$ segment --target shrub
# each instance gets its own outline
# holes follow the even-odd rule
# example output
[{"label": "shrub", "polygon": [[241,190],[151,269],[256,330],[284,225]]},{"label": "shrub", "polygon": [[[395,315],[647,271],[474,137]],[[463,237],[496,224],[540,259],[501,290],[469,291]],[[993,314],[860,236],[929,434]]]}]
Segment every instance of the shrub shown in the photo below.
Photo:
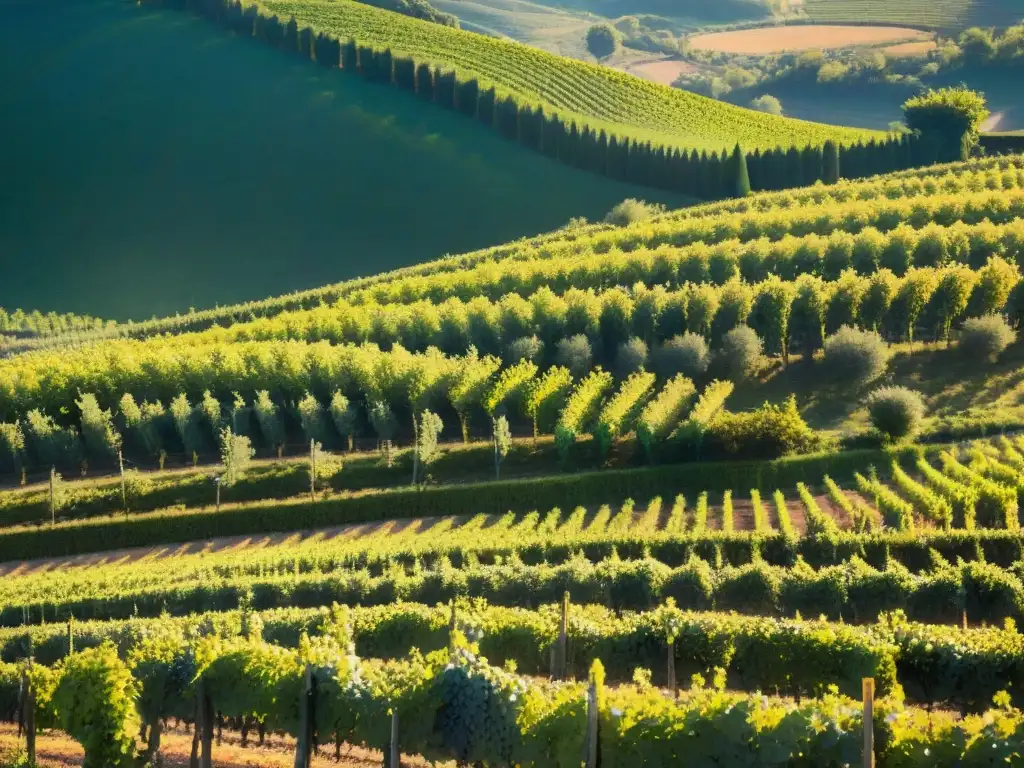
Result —
[{"label": "shrub", "polygon": [[717,455],[719,451],[727,458],[769,459],[794,454],[812,452],[821,448],[821,440],[812,428],[807,425],[797,409],[795,399],[792,395],[783,406],[766,404],[757,410],[739,413],[721,412],[715,417],[706,433],[710,453]]},{"label": "shrub", "polygon": [[509,364],[514,364],[525,360],[535,363],[540,363],[544,349],[544,343],[535,335],[533,336],[523,336],[512,341],[507,350],[507,356]]},{"label": "shrub", "polygon": [[81,744],[85,753],[82,768],[110,768],[114,766],[133,766],[136,758],[134,738],[139,729],[135,703],[137,685],[125,663],[120,660],[113,645],[106,644],[97,648],[91,648],[68,657],[50,703],[57,714],[62,729]]},{"label": "shrub", "polygon": [[654,354],[654,368],[660,377],[667,379],[680,374],[692,380],[699,380],[707,371],[710,361],[709,346],[703,337],[694,333],[687,332],[683,334],[675,336],[664,343]]},{"label": "shrub", "polygon": [[666,206],[660,204],[650,203],[632,198],[628,198],[615,206],[607,213],[604,219],[605,223],[617,226],[626,226],[632,223],[650,218],[664,211]]},{"label": "shrub", "polygon": [[617,350],[614,365],[615,374],[620,379],[627,379],[631,374],[644,371],[648,357],[648,348],[646,343],[637,337],[633,337],[627,341],[619,344]]},{"label": "shrub", "polygon": [[757,373],[761,365],[762,357],[762,342],[755,332],[746,325],[740,325],[726,333],[722,341],[722,347],[718,354],[729,378],[736,382],[750,377]]},{"label": "shrub", "polygon": [[580,379],[591,369],[593,355],[591,344],[585,335],[579,334],[559,341],[556,350],[555,365],[568,369],[574,379]]},{"label": "shrub", "polygon": [[621,44],[621,34],[613,27],[606,23],[592,25],[588,30],[586,36],[587,49],[598,59],[606,58],[616,52]]},{"label": "shrub", "polygon": [[988,315],[983,317],[970,318],[965,322],[959,338],[958,348],[971,358],[980,361],[994,362],[1005,349],[1016,340],[1016,334],[1002,315]]},{"label": "shrub", "polygon": [[864,331],[848,326],[844,326],[824,341],[824,362],[828,376],[838,382],[858,386],[876,380],[884,371],[890,356],[889,349],[879,334],[873,331]]},{"label": "shrub", "polygon": [[871,423],[880,432],[891,440],[897,440],[911,436],[918,431],[925,414],[925,405],[920,393],[903,387],[893,386],[878,389],[869,395],[867,402]]},{"label": "shrub", "polygon": [[765,94],[752,100],[749,105],[751,109],[778,116],[783,116],[783,108],[779,99],[769,94]]}]

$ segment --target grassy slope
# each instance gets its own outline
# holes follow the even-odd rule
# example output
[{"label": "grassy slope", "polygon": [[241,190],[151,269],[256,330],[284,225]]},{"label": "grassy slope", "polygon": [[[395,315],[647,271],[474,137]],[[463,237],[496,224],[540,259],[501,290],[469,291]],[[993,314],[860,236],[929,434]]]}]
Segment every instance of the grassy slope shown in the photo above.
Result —
[{"label": "grassy slope", "polygon": [[108,0],[0,0],[0,121],[5,139],[0,145],[0,248],[6,271],[0,283],[0,305],[137,318],[246,299],[372,273],[554,227],[575,215],[598,216],[624,197],[642,194],[679,205],[685,200],[576,171],[505,140],[458,115],[424,105],[408,95],[341,72],[329,72],[252,43],[236,39],[200,19]]},{"label": "grassy slope", "polygon": [[988,26],[1005,26],[1016,23],[1024,16],[1024,8],[1018,0],[903,0],[897,3],[890,0],[803,0],[803,9],[811,19],[826,22],[864,22],[873,21],[904,24],[946,29],[962,29],[973,25]]},{"label": "grassy slope", "polygon": [[299,22],[336,35],[451,68],[566,115],[577,116],[592,126],[654,142],[717,150],[740,141],[747,148],[824,142],[830,136],[846,142],[867,136],[859,130],[794,121],[727,105],[653,83],[597,65],[559,57],[531,47],[408,18],[348,0],[270,0],[262,4],[285,19],[294,16]]}]

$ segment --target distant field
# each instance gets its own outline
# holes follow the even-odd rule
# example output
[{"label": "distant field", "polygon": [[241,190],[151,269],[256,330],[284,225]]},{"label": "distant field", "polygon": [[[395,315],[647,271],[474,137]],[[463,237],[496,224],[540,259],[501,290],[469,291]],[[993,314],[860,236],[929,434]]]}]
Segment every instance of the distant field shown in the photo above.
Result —
[{"label": "distant field", "polygon": [[886,56],[895,57],[903,57],[907,58],[925,56],[937,47],[933,40],[926,40],[924,41],[901,43],[884,48],[883,52]]},{"label": "distant field", "polygon": [[842,141],[856,141],[871,135],[859,130],[794,121],[735,107],[650,82],[605,67],[558,57],[531,47],[400,16],[349,0],[270,0],[262,5],[283,18],[293,16],[302,24],[380,48],[386,48],[470,76],[566,115],[576,115],[592,126],[658,143],[718,150],[741,141],[746,149],[822,142],[830,136]]},{"label": "distant field", "polygon": [[988,26],[1007,26],[1018,22],[1024,15],[1024,5],[1018,0],[903,0],[896,2],[889,0],[802,0],[799,6],[808,17],[816,21],[831,22],[853,22],[862,23],[879,22],[955,30],[959,30],[973,25]]},{"label": "distant field", "polygon": [[905,41],[912,38],[927,38],[928,34],[915,29],[887,26],[795,25],[780,27],[767,27],[714,33],[695,36],[688,40],[694,48],[726,53],[755,55],[818,49],[835,49],[856,46],[871,46],[896,41]]},{"label": "distant field", "polygon": [[396,89],[376,86],[341,72],[329,72],[264,47],[235,39],[208,23],[181,13],[152,11],[114,0],[0,0],[0,175],[0,249],[5,272],[0,282],[0,306],[84,312],[122,320],[261,297],[388,269],[557,227],[573,216],[597,217],[626,196],[658,197],[677,206],[685,200],[567,168],[442,109],[428,107]]}]

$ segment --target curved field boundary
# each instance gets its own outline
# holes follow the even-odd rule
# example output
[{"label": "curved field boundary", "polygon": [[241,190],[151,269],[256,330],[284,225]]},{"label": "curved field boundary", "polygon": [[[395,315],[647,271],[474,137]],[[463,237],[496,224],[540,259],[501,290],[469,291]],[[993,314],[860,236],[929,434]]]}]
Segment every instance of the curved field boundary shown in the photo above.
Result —
[{"label": "curved field boundary", "polygon": [[908,27],[853,25],[796,25],[779,27],[769,27],[704,34],[689,38],[689,42],[694,48],[725,53],[756,55],[823,49],[838,49],[862,46],[873,46],[889,43],[921,42],[930,37],[928,33]]}]

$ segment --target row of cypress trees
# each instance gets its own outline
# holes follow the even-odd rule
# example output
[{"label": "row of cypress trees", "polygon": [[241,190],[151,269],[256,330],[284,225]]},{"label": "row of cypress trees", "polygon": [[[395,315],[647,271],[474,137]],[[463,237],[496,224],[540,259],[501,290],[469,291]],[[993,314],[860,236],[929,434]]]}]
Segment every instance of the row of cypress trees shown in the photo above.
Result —
[{"label": "row of cypress trees", "polygon": [[251,36],[275,48],[308,58],[323,66],[356,72],[375,82],[394,85],[417,96],[480,121],[507,138],[568,165],[630,183],[667,190],[702,199],[715,199],[746,195],[752,190],[772,190],[811,185],[818,181],[834,184],[840,177],[857,178],[923,165],[943,158],[923,156],[922,143],[910,137],[891,137],[885,140],[840,147],[830,140],[824,146],[743,152],[738,144],[731,152],[689,151],[616,136],[583,126],[508,95],[499,95],[493,87],[482,87],[476,79],[462,79],[453,71],[447,71],[350,40],[342,40],[298,26],[294,18],[284,22],[254,6],[243,7],[238,0],[154,0],[170,7],[196,12],[242,35]]}]

